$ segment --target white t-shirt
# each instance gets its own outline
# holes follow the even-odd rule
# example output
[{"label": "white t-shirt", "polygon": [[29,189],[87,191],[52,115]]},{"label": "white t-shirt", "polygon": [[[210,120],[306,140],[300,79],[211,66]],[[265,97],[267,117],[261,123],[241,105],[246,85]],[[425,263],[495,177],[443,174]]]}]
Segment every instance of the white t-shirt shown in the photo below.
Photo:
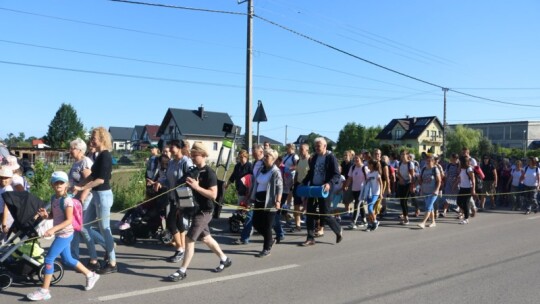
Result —
[{"label": "white t-shirt", "polygon": [[13,174],[12,179],[12,187],[14,188],[18,185],[22,185],[24,189],[24,191],[28,191],[30,187],[29,186],[29,185],[23,177],[17,174]]},{"label": "white t-shirt", "polygon": [[471,167],[469,167],[466,169],[461,168],[460,171],[460,180],[459,187],[462,188],[472,188],[472,182],[470,177],[468,174],[469,172],[473,172],[474,175],[473,168]]},{"label": "white t-shirt", "polygon": [[532,187],[538,186],[538,174],[540,174],[540,170],[538,167],[530,168],[528,166],[524,168],[525,176],[523,182],[525,186]]},{"label": "white t-shirt", "polygon": [[299,156],[295,154],[288,154],[283,157],[283,161],[284,171],[285,173],[289,173],[293,174],[295,170],[290,169],[296,165],[294,164],[297,164],[299,160]]},{"label": "white t-shirt", "polygon": [[512,176],[512,186],[517,187],[519,186],[521,177],[523,172],[523,169],[520,170],[514,169],[513,168],[511,172]]},{"label": "white t-shirt", "polygon": [[272,179],[272,170],[268,170],[268,171],[263,173],[263,172],[260,173],[256,175],[257,187],[256,192],[266,192],[268,188],[268,182],[269,184],[271,177]]},{"label": "white t-shirt", "polygon": [[411,162],[407,162],[409,163],[400,163],[398,170],[399,173],[406,183],[410,183],[411,181],[409,173],[409,170],[415,170],[415,167],[413,163]]},{"label": "white t-shirt", "polygon": [[8,186],[0,188],[0,213],[1,215],[4,211],[4,207],[5,203],[3,197],[2,199],[2,195],[3,193],[13,191],[13,189],[11,185],[8,185]]},{"label": "white t-shirt", "polygon": [[367,178],[368,180],[366,185],[370,185],[368,186],[371,187],[371,195],[380,195],[381,190],[379,185],[378,180],[380,176],[379,172],[375,171],[371,172],[370,172],[367,174]]},{"label": "white t-shirt", "polygon": [[342,190],[343,184],[345,181],[346,180],[344,176],[342,175],[340,175],[339,179],[333,180],[332,183],[332,188],[331,190],[333,193],[337,193]]},{"label": "white t-shirt", "polygon": [[362,166],[357,166],[353,165],[350,169],[348,175],[348,176],[352,178],[352,183],[351,187],[352,191],[361,191],[367,179],[367,174],[369,173],[369,169],[365,166],[361,165]]}]

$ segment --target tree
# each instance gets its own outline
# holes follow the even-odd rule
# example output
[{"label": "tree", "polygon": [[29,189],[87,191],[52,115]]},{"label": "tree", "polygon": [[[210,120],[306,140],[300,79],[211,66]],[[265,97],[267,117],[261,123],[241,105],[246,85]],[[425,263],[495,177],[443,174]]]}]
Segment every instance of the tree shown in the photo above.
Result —
[{"label": "tree", "polygon": [[74,108],[69,104],[62,104],[50,124],[47,134],[44,138],[47,144],[54,148],[69,148],[69,142],[77,137],[84,138],[84,130],[83,125],[78,117]]},{"label": "tree", "polygon": [[488,155],[492,155],[495,151],[492,143],[488,138],[483,136],[482,138],[481,136],[478,146],[478,156]]},{"label": "tree", "polygon": [[360,150],[365,149],[371,150],[379,146],[379,142],[376,137],[382,129],[380,126],[367,128],[359,124],[352,122],[348,122],[344,127],[339,134],[336,150],[339,154],[343,154],[347,150],[353,150],[356,152],[362,151]]},{"label": "tree", "polygon": [[471,151],[471,155],[476,155],[478,152],[479,144],[482,137],[481,132],[477,130],[462,126],[463,125],[459,125],[454,129],[449,131],[447,135],[447,153],[460,153],[463,147],[467,147]]}]

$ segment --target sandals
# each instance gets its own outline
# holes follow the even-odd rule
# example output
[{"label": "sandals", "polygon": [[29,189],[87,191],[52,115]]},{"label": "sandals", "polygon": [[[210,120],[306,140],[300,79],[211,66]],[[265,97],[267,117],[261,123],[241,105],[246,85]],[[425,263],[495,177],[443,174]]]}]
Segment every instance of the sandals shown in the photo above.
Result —
[{"label": "sandals", "polygon": [[230,267],[232,264],[232,262],[230,258],[228,258],[224,261],[220,261],[220,265],[216,268],[215,267],[214,272],[218,273],[223,271],[226,268]]},{"label": "sandals", "polygon": [[167,277],[167,280],[173,282],[177,282],[186,278],[188,273],[182,272],[179,270],[176,271],[176,272],[172,274]]}]

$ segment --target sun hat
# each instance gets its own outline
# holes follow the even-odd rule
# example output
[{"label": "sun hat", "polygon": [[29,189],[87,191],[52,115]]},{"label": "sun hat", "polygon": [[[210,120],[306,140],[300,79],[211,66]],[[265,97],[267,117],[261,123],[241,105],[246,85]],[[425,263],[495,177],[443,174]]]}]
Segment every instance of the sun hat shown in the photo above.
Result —
[{"label": "sun hat", "polygon": [[6,157],[5,157],[3,161],[2,167],[14,171],[20,168],[20,166],[18,163],[17,157],[10,155]]},{"label": "sun hat", "polygon": [[13,171],[7,168],[3,167],[1,167],[0,170],[0,177],[4,177],[11,178],[13,175]]},{"label": "sun hat", "polygon": [[51,176],[50,182],[53,184],[59,181],[66,183],[68,182],[68,177],[66,173],[62,171],[55,171]]}]

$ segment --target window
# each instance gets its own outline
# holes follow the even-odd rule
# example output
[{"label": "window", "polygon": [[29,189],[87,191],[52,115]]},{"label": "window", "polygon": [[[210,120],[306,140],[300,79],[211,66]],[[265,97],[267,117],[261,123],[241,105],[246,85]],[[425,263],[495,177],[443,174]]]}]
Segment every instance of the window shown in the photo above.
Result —
[{"label": "window", "polygon": [[218,142],[214,142],[213,145],[213,150],[216,151],[218,150]]},{"label": "window", "polygon": [[426,151],[426,147],[427,149],[426,145],[423,145],[423,150]]},{"label": "window", "polygon": [[396,137],[395,135],[396,139],[401,139],[402,135],[402,130],[396,130]]}]

